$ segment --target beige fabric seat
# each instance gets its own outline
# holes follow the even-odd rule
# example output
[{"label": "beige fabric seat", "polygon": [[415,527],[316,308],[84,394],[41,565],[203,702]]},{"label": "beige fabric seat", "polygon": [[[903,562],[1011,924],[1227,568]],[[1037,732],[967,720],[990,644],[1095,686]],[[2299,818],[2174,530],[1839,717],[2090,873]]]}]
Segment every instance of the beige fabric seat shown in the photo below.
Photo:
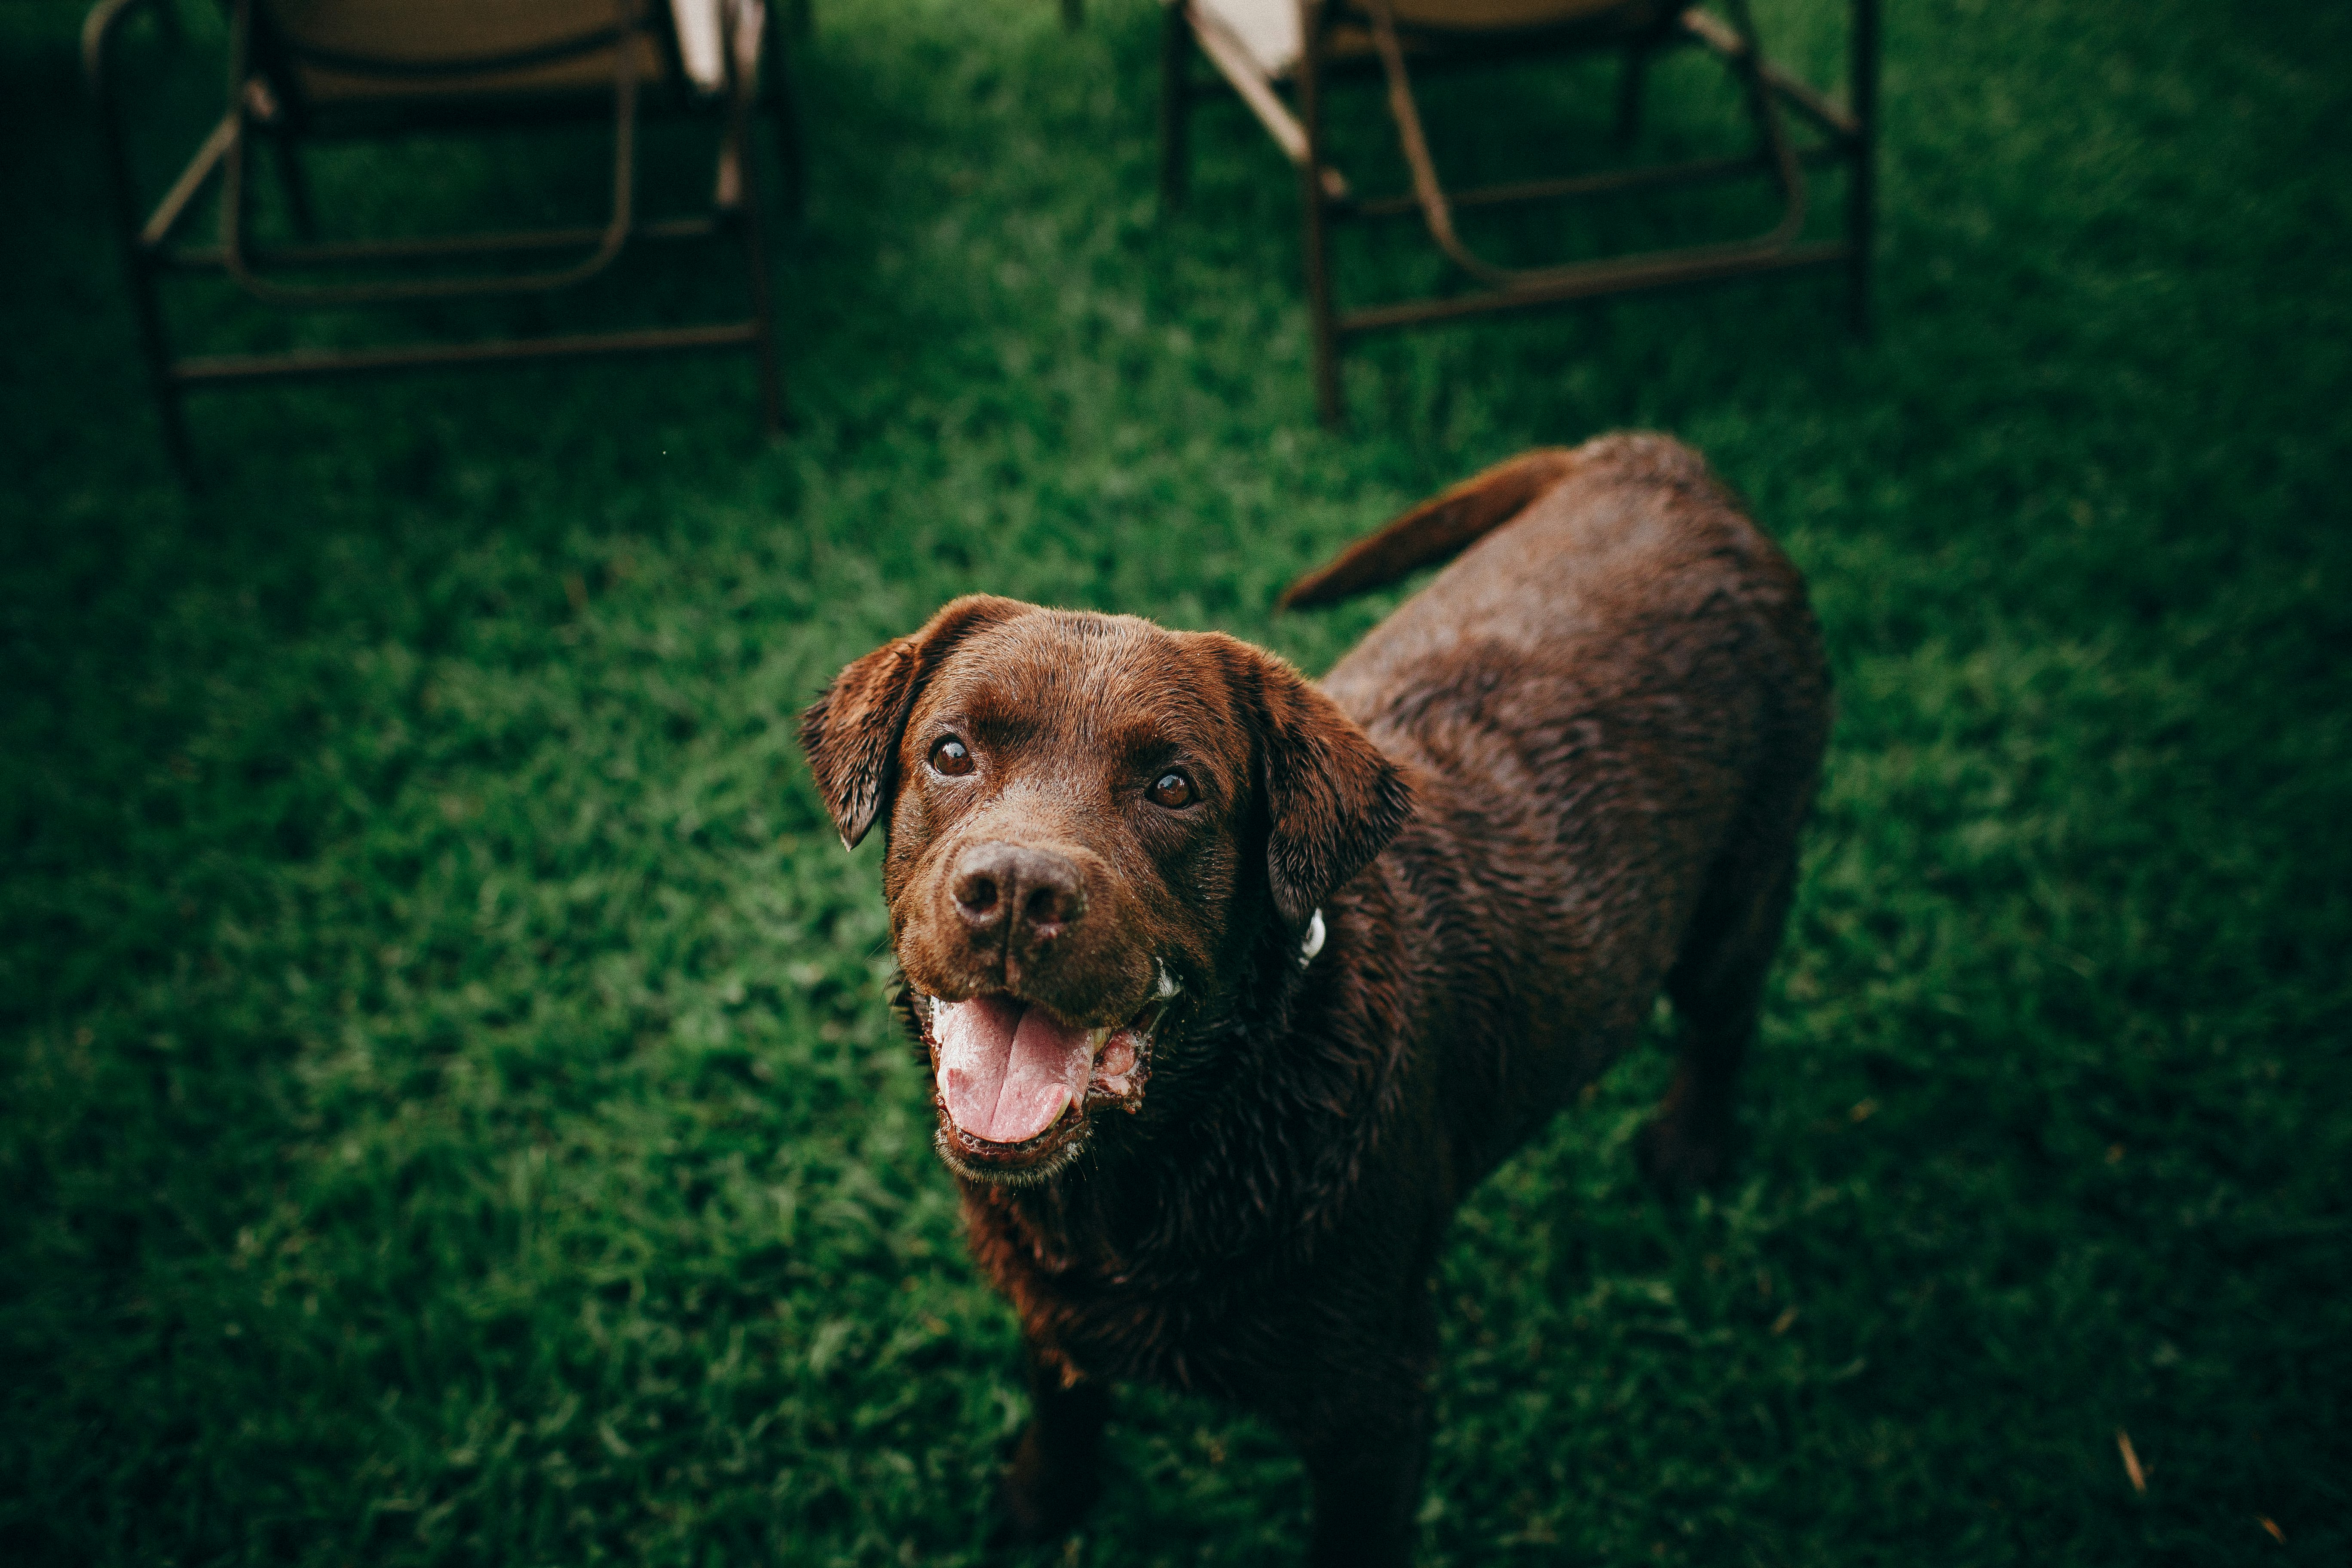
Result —
[{"label": "beige fabric seat", "polygon": [[[570,0],[270,0],[267,14],[304,98],[313,104],[431,94],[467,95],[563,92],[612,89],[621,47],[630,51],[633,74],[642,83],[660,82],[668,66],[650,31],[622,32],[617,24],[643,24],[646,0],[604,5]],[[478,61],[509,61],[504,68],[464,69]]]}]

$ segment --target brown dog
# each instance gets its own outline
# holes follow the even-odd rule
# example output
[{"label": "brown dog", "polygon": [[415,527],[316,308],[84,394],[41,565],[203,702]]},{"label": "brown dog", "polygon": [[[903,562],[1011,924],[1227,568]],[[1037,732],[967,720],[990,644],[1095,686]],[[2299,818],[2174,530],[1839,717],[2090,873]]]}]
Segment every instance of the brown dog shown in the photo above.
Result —
[{"label": "brown dog", "polygon": [[1324,602],[1472,546],[1315,686],[1278,659],[1229,637],[973,595],[845,669],[803,719],[803,746],[845,842],[887,821],[884,886],[911,1024],[934,1069],[939,1151],[961,1182],[973,1253],[1024,1321],[1035,1405],[1002,1495],[1012,1535],[1042,1540],[1068,1529],[1092,1499],[1108,1380],[1144,1377],[1264,1411],[1300,1443],[1315,1492],[1314,1563],[1406,1562],[1423,1473],[1435,1325],[1426,1281],[1450,1215],[1467,1190],[1638,1037],[1663,986],[1682,1026],[1679,1072],[1639,1152],[1654,1177],[1704,1184],[1721,1170],[1732,1126],[1728,1095],[1789,903],[1799,826],[1812,796],[1828,721],[1828,675],[1800,576],[1689,450],[1660,437],[1623,436],[1519,457],[1423,505],[1290,590],[1286,603]]}]

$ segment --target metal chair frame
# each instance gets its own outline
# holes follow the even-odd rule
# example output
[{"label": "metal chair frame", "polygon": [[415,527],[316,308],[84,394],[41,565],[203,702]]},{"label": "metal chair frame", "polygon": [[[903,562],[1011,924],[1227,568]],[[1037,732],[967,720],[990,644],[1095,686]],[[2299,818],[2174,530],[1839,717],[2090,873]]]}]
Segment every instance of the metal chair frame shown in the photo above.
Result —
[{"label": "metal chair frame", "polygon": [[[757,360],[763,430],[781,430],[785,408],[775,349],[761,189],[750,134],[755,89],[740,72],[731,37],[721,50],[727,77],[715,103],[698,104],[682,87],[655,98],[656,110],[720,118],[722,170],[731,170],[736,199],[708,215],[641,222],[635,216],[636,131],[649,102],[637,79],[635,44],[653,44],[674,87],[685,80],[666,8],[616,1],[614,24],[544,47],[499,57],[417,62],[311,57],[339,72],[413,81],[420,90],[373,100],[313,107],[302,96],[293,52],[251,0],[230,0],[228,107],[152,208],[142,202],[129,160],[116,58],[126,25],[143,10],[174,28],[166,0],[101,0],[88,16],[81,40],[141,345],[172,462],[191,484],[195,472],[182,400],[192,390],[346,374],[709,349],[748,350]],[[166,331],[160,280],[172,273],[221,273],[256,299],[293,309],[556,291],[581,283],[610,268],[632,240],[668,242],[723,237],[734,240],[746,270],[751,309],[747,317],[695,325],[342,350],[178,356]],[[387,140],[417,132],[607,120],[614,125],[612,209],[604,225],[320,244],[299,151],[305,142]],[[464,78],[555,62],[610,47],[616,60],[611,90],[500,96],[462,91]],[[311,284],[279,280],[292,269],[394,268],[568,250],[581,254],[553,269]],[[250,237],[249,152],[257,138],[271,145],[301,244],[257,247]],[[778,138],[789,203],[796,210],[802,187],[799,141],[776,17],[764,26],[763,96]],[[221,187],[217,239],[211,247],[179,241],[196,205],[217,178]]]},{"label": "metal chair frame", "polygon": [[[1387,0],[1300,0],[1302,54],[1285,82],[1275,82],[1189,0],[1167,0],[1162,48],[1160,184],[1163,204],[1178,207],[1186,197],[1189,115],[1196,101],[1222,95],[1218,81],[1196,79],[1190,62],[1196,47],[1299,170],[1318,414],[1331,426],[1343,417],[1338,356],[1348,339],[1384,330],[1638,291],[1802,269],[1841,268],[1847,274],[1849,316],[1856,331],[1867,331],[1874,211],[1879,0],[1851,0],[1846,106],[1774,67],[1762,53],[1745,0],[1724,0],[1729,21],[1696,5],[1628,29],[1586,25],[1497,36],[1418,33],[1399,26]],[[1537,55],[1616,49],[1623,55],[1616,112],[1618,140],[1630,142],[1638,126],[1643,79],[1651,56],[1678,46],[1700,46],[1722,60],[1744,89],[1759,146],[1747,154],[1448,192],[1439,178],[1422,131],[1412,74],[1527,59]],[[1545,202],[1715,182],[1762,172],[1783,195],[1780,217],[1765,233],[1743,240],[1528,269],[1495,266],[1463,244],[1451,221],[1456,209]],[[1420,215],[1433,244],[1476,286],[1467,292],[1340,310],[1334,299],[1329,237],[1336,223]],[[1412,184],[1405,194],[1360,197],[1330,159],[1323,111],[1332,85],[1366,77],[1382,79]],[[1801,239],[1808,198],[1805,168],[1842,163],[1849,168],[1843,236],[1827,241]],[[1350,57],[1333,53],[1333,34],[1342,19],[1370,35],[1370,52]],[[1783,109],[1811,125],[1823,140],[1801,147],[1786,132]]]}]

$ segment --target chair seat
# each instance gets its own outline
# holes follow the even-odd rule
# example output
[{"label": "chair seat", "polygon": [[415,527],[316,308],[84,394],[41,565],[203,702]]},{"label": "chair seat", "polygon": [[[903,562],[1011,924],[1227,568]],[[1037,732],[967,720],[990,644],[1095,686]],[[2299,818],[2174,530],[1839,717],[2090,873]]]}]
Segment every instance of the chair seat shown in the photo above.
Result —
[{"label": "chair seat", "polygon": [[[616,64],[614,49],[608,48],[530,68],[432,78],[428,79],[362,74],[298,63],[295,75],[306,100],[315,106],[379,102],[422,98],[520,98],[613,91]],[[659,49],[642,37],[634,45],[635,79],[647,85],[667,79],[668,67]]]},{"label": "chair seat", "polygon": [[[618,5],[581,4],[581,0],[270,0],[268,8],[275,32],[286,47],[298,88],[313,105],[399,100],[568,94],[611,89],[618,61],[611,35],[625,15]],[[671,64],[650,33],[639,31],[628,43],[638,81],[649,84],[667,79]],[[648,7],[646,0],[626,0],[628,20],[643,21]]]},{"label": "chair seat", "polygon": [[[1675,6],[1664,0],[1391,0],[1392,13],[1408,43],[1425,49],[1451,38],[1469,41],[1499,35],[1563,31],[1631,32],[1651,25]],[[1236,45],[1269,80],[1286,79],[1297,67],[1303,50],[1298,0],[1190,0],[1193,13]],[[1334,59],[1370,56],[1373,43],[1360,5],[1352,5],[1332,26],[1327,52]]]},{"label": "chair seat", "polygon": [[1665,8],[1658,0],[1391,0],[1392,13],[1399,26],[1437,32],[1484,33],[1545,30],[1591,25],[1638,25],[1654,19]]}]

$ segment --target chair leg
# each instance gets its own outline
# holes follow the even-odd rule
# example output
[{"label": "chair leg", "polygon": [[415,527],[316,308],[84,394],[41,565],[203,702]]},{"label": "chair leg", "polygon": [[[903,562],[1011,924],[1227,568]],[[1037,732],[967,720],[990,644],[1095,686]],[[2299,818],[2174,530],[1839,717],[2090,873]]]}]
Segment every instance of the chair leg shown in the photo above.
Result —
[{"label": "chair leg", "polygon": [[1313,164],[1302,171],[1302,195],[1306,206],[1306,261],[1314,343],[1315,374],[1318,416],[1325,427],[1338,429],[1345,423],[1345,413],[1338,371],[1338,337],[1332,305],[1328,251],[1328,216]]},{"label": "chair leg", "polygon": [[1164,6],[1160,96],[1160,200],[1164,212],[1182,207],[1187,195],[1189,166],[1189,126],[1192,100],[1189,74],[1190,27],[1182,3]]},{"label": "chair leg", "polygon": [[131,288],[137,334],[157,413],[167,459],[185,488],[193,493],[201,489],[185,419],[183,390],[173,375],[172,356],[164,329],[154,264],[133,239],[125,247],[126,274]]},{"label": "chair leg", "polygon": [[[764,32],[761,89],[778,152],[782,186],[779,206],[785,221],[795,228],[806,218],[806,171],[801,123],[782,27],[772,22]],[[807,16],[806,0],[803,0],[798,15]],[[805,26],[799,32],[805,37]]]},{"label": "chair leg", "polygon": [[1620,146],[1628,146],[1634,141],[1639,132],[1649,53],[1647,47],[1634,46],[1627,47],[1622,56],[1616,109],[1615,138]]},{"label": "chair leg", "polygon": [[1849,100],[1857,129],[1851,153],[1847,224],[1849,249],[1849,316],[1855,334],[1867,338],[1871,329],[1871,286],[1875,220],[1875,162],[1878,84],[1879,15],[1877,0],[1853,0]]},{"label": "chair leg", "polygon": [[740,227],[756,331],[755,345],[761,406],[761,430],[769,437],[782,434],[785,422],[783,390],[776,356],[772,284],[765,245],[765,210],[751,131],[751,87],[739,77],[732,47],[727,49],[729,105],[726,135],[740,173],[741,201],[732,218]]},{"label": "chair leg", "polygon": [[[85,24],[85,63],[98,124],[102,160],[138,345],[156,406],[167,458],[184,484],[193,492],[199,487],[184,419],[181,390],[172,373],[172,356],[163,321],[154,260],[140,238],[143,216],[129,163],[121,110],[115,91],[115,53],[121,31],[144,0],[101,0]],[[163,19],[167,41],[175,40],[177,19],[169,6],[152,7]]]},{"label": "chair leg", "polygon": [[1324,188],[1324,132],[1319,86],[1323,8],[1318,0],[1308,0],[1301,6],[1304,47],[1297,79],[1299,116],[1307,137],[1307,156],[1299,170],[1304,216],[1304,256],[1313,335],[1318,416],[1325,427],[1338,429],[1345,417],[1338,365],[1338,334],[1333,306],[1328,251],[1329,208]]},{"label": "chair leg", "polygon": [[278,168],[297,233],[305,240],[314,240],[317,236],[315,213],[299,151],[292,137],[281,132],[271,136]]}]

